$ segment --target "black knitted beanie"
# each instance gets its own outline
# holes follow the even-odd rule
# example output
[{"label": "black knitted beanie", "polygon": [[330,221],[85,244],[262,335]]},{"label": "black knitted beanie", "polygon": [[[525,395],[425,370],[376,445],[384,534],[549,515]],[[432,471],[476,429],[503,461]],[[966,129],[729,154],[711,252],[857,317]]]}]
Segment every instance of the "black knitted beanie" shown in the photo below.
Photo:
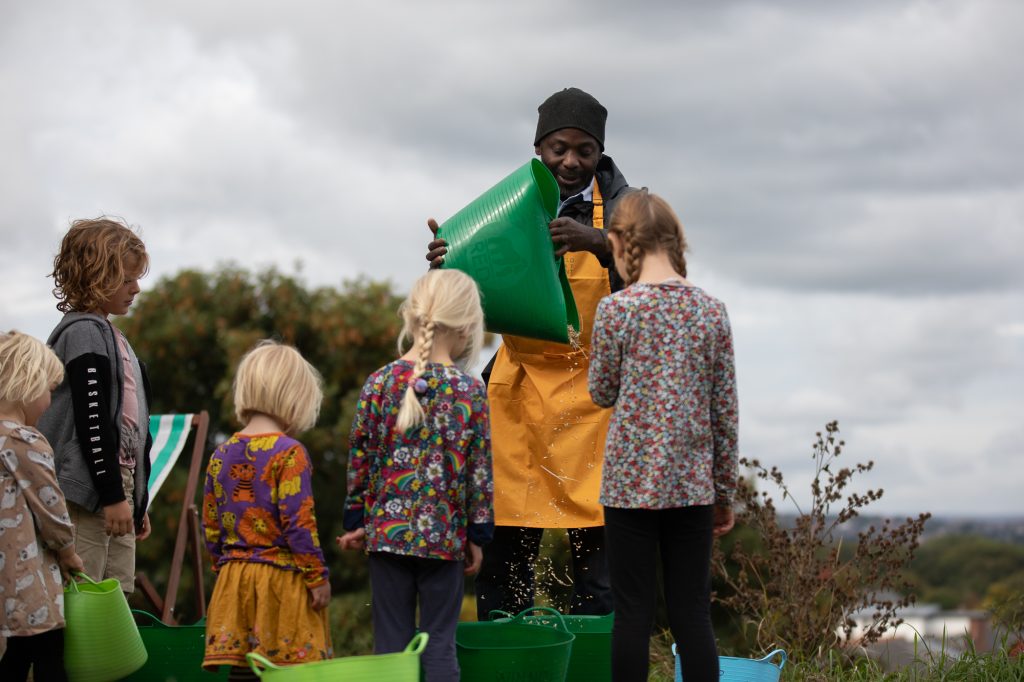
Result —
[{"label": "black knitted beanie", "polygon": [[593,96],[575,87],[569,87],[553,94],[538,107],[539,116],[534,145],[536,146],[544,137],[553,132],[565,128],[577,128],[596,138],[603,152],[607,109]]}]

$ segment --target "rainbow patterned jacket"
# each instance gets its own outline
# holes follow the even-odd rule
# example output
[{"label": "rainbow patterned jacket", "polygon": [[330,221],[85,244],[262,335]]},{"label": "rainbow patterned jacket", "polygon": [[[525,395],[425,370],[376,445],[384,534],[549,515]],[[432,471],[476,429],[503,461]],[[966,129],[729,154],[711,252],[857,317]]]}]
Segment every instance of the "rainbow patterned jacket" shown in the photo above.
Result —
[{"label": "rainbow patterned jacket", "polygon": [[419,397],[427,418],[423,424],[400,434],[395,428],[398,411],[414,366],[401,358],[372,373],[363,387],[350,435],[350,448],[344,525],[347,530],[365,526],[367,550],[447,560],[463,560],[467,539],[482,547],[493,535],[493,488],[488,409],[484,384],[453,365],[430,363],[425,371],[426,389]]}]

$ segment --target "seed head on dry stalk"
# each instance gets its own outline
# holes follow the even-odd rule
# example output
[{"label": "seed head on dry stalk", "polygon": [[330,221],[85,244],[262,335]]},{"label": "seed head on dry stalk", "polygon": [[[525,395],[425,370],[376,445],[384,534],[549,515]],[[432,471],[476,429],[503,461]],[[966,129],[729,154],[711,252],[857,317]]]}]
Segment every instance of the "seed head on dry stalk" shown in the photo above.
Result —
[{"label": "seed head on dry stalk", "polygon": [[[863,509],[884,496],[881,488],[860,493],[846,491],[854,476],[874,469],[873,461],[842,468],[837,461],[845,447],[836,420],[817,433],[811,450],[814,468],[809,505],[804,509],[785,483],[783,473],[775,466],[768,468],[758,460],[741,459],[740,464],[752,468],[755,481],[739,486],[736,497],[736,523],[753,532],[741,533],[729,550],[716,545],[713,564],[719,587],[714,598],[739,620],[744,638],[751,649],[785,648],[795,658],[815,658],[857,635],[861,642],[875,642],[885,631],[899,624],[898,610],[915,602],[911,586],[903,576],[903,570],[913,557],[930,512],[894,525],[889,519],[858,533],[855,548],[843,552],[841,527],[862,513]],[[771,493],[755,489],[757,480],[772,484],[794,507],[797,515],[791,527],[781,523]],[[858,630],[852,616],[856,612],[872,614],[868,628]]]}]

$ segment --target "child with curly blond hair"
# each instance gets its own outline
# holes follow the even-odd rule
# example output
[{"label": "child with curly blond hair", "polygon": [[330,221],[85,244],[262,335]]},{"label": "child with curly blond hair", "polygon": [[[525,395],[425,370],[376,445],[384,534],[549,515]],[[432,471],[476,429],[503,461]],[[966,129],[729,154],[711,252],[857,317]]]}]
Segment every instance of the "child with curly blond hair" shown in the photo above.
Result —
[{"label": "child with curly blond hair", "polygon": [[204,538],[218,576],[207,615],[204,667],[231,666],[230,679],[255,679],[246,662],[246,653],[255,652],[280,665],[294,665],[332,657],[326,607],[330,598],[328,573],[317,530],[312,489],[312,465],[308,452],[295,437],[315,425],[323,398],[320,375],[294,348],[264,340],[241,360],[234,383],[235,415],[243,427],[212,453],[207,469],[203,507]]},{"label": "child with curly blond hair", "polygon": [[108,318],[127,314],[139,290],[139,279],[147,272],[149,261],[145,246],[134,230],[119,220],[100,218],[76,220],[62,240],[52,273],[59,310],[65,314],[47,340],[65,367],[65,377],[54,393],[52,404],[39,420],[39,429],[53,446],[58,477],[75,530],[75,546],[85,565],[85,573],[95,580],[116,578],[126,594],[134,591],[136,541],[146,539],[151,531],[147,514],[151,440],[149,436],[149,384],[144,364],[140,362],[125,335]]}]

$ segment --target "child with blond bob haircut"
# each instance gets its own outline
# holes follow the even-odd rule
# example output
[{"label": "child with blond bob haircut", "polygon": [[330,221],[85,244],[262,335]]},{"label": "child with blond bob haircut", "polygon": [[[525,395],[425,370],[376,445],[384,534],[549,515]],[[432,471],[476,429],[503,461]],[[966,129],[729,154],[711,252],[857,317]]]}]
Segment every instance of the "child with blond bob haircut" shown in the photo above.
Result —
[{"label": "child with blond bob haircut", "polygon": [[[482,549],[493,537],[493,491],[488,410],[484,384],[466,372],[476,361],[482,343],[483,319],[478,288],[469,276],[456,270],[431,270],[416,282],[400,311],[404,324],[399,340],[401,357],[370,375],[362,390],[350,435],[348,490],[343,524],[348,533],[336,539],[343,549],[367,549],[369,556],[375,647],[377,654],[401,651],[414,635],[419,601],[419,629],[430,638],[421,658],[427,682],[458,681],[454,636],[462,601],[464,577],[479,571]],[[404,343],[412,337],[412,348],[403,353]]]},{"label": "child with blond bob haircut", "polygon": [[650,636],[657,599],[657,565],[660,557],[669,624],[679,650],[685,681],[719,680],[718,659],[710,617],[710,564],[713,539],[733,527],[732,497],[736,486],[738,413],[732,337],[725,305],[686,280],[685,239],[680,223],[667,201],[641,190],[621,200],[608,231],[615,266],[629,286],[601,300],[595,316],[588,386],[595,404],[614,408],[606,443],[600,500],[604,507],[609,566],[615,613],[612,640],[612,679],[616,682],[647,680]]},{"label": "child with blond bob haircut", "polygon": [[260,343],[241,360],[234,383],[235,415],[244,426],[211,455],[206,474],[203,514],[205,538],[217,578],[207,617],[204,668],[231,665],[230,679],[255,679],[244,657],[255,651],[277,664],[293,665],[332,657],[326,607],[330,598],[328,573],[317,530],[312,489],[312,465],[306,449],[295,437],[315,425],[323,398],[320,375],[294,348],[267,340]]},{"label": "child with blond bob haircut", "polygon": [[139,290],[138,280],[147,273],[149,261],[144,244],[132,228],[117,220],[101,218],[75,221],[62,240],[52,274],[58,310],[65,313],[47,341],[65,366],[65,378],[53,394],[53,403],[40,420],[39,428],[54,447],[60,486],[66,496],[75,534],[75,547],[85,563],[85,572],[96,581],[116,577],[125,593],[134,591],[136,540],[144,540],[150,533],[147,511],[151,440],[149,433],[150,390],[145,365],[138,360],[126,336],[109,321],[110,316],[127,314]]},{"label": "child with blond bob haircut", "polygon": [[35,680],[66,680],[63,659],[64,635],[62,571],[66,574],[83,570],[82,560],[75,551],[72,525],[55,474],[53,453],[47,440],[34,426],[50,403],[51,391],[62,381],[64,369],[55,354],[36,339],[16,331],[0,334],[0,593],[4,598],[4,608],[0,610],[0,636],[7,639],[7,647],[0,660],[0,680],[25,681],[31,668]]}]

